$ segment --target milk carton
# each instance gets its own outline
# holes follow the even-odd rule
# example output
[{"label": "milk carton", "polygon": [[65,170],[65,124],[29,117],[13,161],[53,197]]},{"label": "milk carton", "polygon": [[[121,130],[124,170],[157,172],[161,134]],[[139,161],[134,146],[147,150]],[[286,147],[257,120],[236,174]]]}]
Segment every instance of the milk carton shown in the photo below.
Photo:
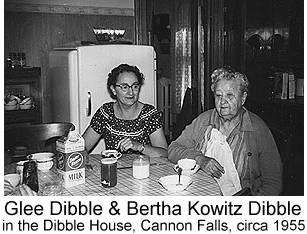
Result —
[{"label": "milk carton", "polygon": [[63,180],[63,186],[67,188],[77,185],[85,183],[85,158],[86,156],[84,139],[82,137],[78,132],[74,131],[70,131],[67,137],[65,136],[56,141],[57,159],[57,169],[58,173],[62,176]]}]

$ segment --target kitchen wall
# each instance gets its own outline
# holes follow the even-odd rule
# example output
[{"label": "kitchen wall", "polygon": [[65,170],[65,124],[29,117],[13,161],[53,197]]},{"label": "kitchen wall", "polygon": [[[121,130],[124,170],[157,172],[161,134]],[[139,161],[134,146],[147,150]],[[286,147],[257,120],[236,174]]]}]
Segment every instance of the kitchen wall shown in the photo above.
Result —
[{"label": "kitchen wall", "polygon": [[[82,41],[96,41],[95,37],[92,31],[92,26],[102,26],[106,28],[117,29],[126,29],[125,37],[130,40],[134,41],[134,25],[133,0],[101,1],[53,1],[41,0],[37,1],[31,0],[6,0],[4,8],[4,56],[6,57],[9,52],[26,52],[26,63],[30,66],[41,67],[42,71],[42,84],[43,106],[47,106],[48,101],[48,81],[46,76],[48,69],[48,55],[50,50],[55,47],[78,44]],[[49,121],[46,110],[43,109],[43,122]]]}]

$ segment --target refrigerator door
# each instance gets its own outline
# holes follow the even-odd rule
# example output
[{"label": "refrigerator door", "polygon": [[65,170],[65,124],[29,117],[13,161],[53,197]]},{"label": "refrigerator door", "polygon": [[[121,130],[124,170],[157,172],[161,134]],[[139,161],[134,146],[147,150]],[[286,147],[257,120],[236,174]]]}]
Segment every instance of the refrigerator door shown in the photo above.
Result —
[{"label": "refrigerator door", "polygon": [[144,75],[145,79],[144,84],[141,89],[140,97],[140,101],[156,106],[156,72],[155,53],[153,47],[149,46],[123,45],[100,45],[96,46],[88,46],[78,47],[78,62],[79,88],[80,128],[82,133],[89,124],[91,119],[98,108],[104,103],[112,100],[107,89],[107,81],[108,75],[112,69],[121,64],[124,63],[137,66]]},{"label": "refrigerator door", "polygon": [[50,99],[51,99],[49,111],[50,111],[51,120],[55,122],[69,122],[73,123],[79,132],[79,110],[78,87],[78,80],[77,57],[77,49],[73,50],[67,50],[51,51],[49,55],[49,69],[48,78],[50,81],[51,86],[50,89]]}]

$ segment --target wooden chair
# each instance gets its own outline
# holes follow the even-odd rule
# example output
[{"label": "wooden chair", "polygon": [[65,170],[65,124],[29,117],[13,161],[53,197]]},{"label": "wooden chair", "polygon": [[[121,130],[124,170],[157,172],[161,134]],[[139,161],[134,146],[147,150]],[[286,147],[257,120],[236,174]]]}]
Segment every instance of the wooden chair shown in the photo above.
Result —
[{"label": "wooden chair", "polygon": [[6,126],[5,129],[4,139],[6,162],[7,163],[14,161],[24,160],[29,153],[44,151],[48,151],[55,152],[55,144],[56,140],[62,136],[67,134],[71,130],[76,129],[72,123],[63,122],[61,123],[48,123],[28,125],[16,126]]}]

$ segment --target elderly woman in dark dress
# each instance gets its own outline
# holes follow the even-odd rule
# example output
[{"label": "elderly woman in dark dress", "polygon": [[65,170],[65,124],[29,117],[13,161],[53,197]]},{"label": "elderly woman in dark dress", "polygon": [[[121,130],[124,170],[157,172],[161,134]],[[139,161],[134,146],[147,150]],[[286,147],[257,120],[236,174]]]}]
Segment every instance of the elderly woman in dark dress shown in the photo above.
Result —
[{"label": "elderly woman in dark dress", "polygon": [[83,135],[85,142],[86,150],[89,152],[101,137],[105,140],[106,149],[118,149],[122,152],[138,152],[151,157],[167,157],[167,144],[162,125],[162,112],[158,111],[154,106],[140,102],[139,96],[144,79],[143,75],[136,66],[131,66],[127,64],[121,64],[109,73],[107,84],[111,97],[117,101],[103,104],[96,112],[92,119],[90,124]]},{"label": "elderly woman in dark dress", "polygon": [[[282,174],[281,159],[271,132],[263,120],[243,107],[247,97],[248,87],[248,79],[243,73],[236,72],[229,68],[219,68],[214,71],[211,76],[212,82],[211,88],[215,99],[215,108],[204,112],[195,119],[169,147],[168,153],[168,157],[171,161],[176,162],[182,158],[192,158],[196,160],[201,169],[219,181],[225,173],[225,166],[209,154],[213,152],[208,150],[213,133],[216,133],[224,139],[224,148],[227,144],[230,153],[227,154],[238,175],[237,180],[241,188],[250,188],[252,195],[278,195],[281,191],[282,179]],[[216,147],[217,150],[222,147]]]}]

